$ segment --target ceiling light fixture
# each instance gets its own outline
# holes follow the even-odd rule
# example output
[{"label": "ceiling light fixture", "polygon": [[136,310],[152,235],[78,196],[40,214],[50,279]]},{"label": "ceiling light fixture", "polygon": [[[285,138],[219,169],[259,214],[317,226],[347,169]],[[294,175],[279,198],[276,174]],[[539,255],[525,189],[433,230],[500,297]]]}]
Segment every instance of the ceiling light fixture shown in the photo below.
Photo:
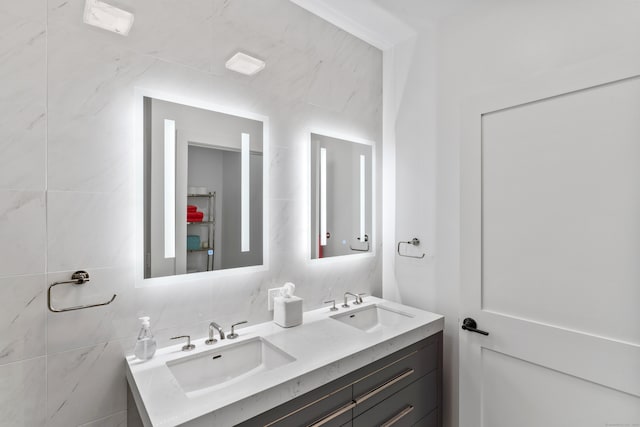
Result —
[{"label": "ceiling light fixture", "polygon": [[131,13],[108,4],[98,0],[86,0],[83,18],[84,23],[122,35],[127,36],[134,22],[134,15]]},{"label": "ceiling light fixture", "polygon": [[263,61],[248,55],[241,52],[238,52],[232,57],[227,61],[225,65],[227,69],[246,75],[254,75],[264,69],[267,64]]}]

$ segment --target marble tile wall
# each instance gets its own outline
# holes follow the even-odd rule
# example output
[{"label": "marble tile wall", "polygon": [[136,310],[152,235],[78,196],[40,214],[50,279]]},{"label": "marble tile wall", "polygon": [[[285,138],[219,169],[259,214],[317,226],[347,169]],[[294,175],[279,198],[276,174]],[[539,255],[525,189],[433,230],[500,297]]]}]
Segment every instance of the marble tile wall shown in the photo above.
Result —
[{"label": "marble tile wall", "polygon": [[[382,56],[381,52],[285,0],[119,0],[113,4],[135,13],[135,24],[128,38],[90,27],[82,23],[84,0],[25,0],[0,3],[0,426],[126,426],[126,386],[123,357],[133,348],[140,315],[149,315],[161,346],[175,333],[205,336],[207,323],[214,319],[225,326],[240,319],[256,324],[272,318],[266,309],[266,289],[293,280],[308,309],[317,308],[324,300],[348,290],[377,294],[381,290],[380,258],[375,257],[322,264],[307,262],[306,129],[316,128],[381,142]],[[268,271],[156,287],[134,288],[134,90],[135,86],[204,99],[236,109],[252,111],[270,117],[271,160],[269,214],[271,262]],[[50,282],[67,279],[76,269],[87,269],[93,280],[81,288],[56,288],[54,303],[61,306],[100,301],[117,292],[118,298],[111,306],[67,313],[50,313],[46,308],[46,288]],[[224,62],[238,49],[266,59],[268,67],[255,77],[244,77],[225,70]]]}]

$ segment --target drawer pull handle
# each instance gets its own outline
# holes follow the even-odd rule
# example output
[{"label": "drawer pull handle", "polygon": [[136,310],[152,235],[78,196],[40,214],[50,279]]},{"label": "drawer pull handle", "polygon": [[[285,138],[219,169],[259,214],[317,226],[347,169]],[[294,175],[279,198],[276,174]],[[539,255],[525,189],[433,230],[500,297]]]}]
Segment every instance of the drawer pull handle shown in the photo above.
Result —
[{"label": "drawer pull handle", "polygon": [[352,402],[338,409],[332,413],[313,423],[308,426],[310,427],[318,427],[324,425],[348,411],[353,409],[356,405],[355,401],[350,401]]},{"label": "drawer pull handle", "polygon": [[414,407],[415,406],[409,405],[408,406],[389,420],[381,425],[380,427],[390,427],[407,415],[413,411]]},{"label": "drawer pull handle", "polygon": [[360,404],[374,396],[398,382],[410,376],[414,373],[414,369],[411,368],[389,380],[379,386],[364,394],[355,399],[356,404]]}]

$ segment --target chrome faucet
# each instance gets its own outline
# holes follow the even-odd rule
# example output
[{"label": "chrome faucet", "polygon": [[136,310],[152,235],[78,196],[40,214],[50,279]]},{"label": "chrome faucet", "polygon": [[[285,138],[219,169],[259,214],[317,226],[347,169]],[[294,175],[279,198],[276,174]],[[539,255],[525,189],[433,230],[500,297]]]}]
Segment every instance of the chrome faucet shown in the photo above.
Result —
[{"label": "chrome faucet", "polygon": [[361,295],[365,295],[363,294],[356,294],[349,292],[345,292],[344,295],[344,302],[342,306],[342,307],[347,308],[349,307],[348,302],[348,296],[350,295],[354,297],[355,298],[354,303],[358,305],[362,303],[363,301]]},{"label": "chrome faucet", "polygon": [[209,326],[209,337],[205,342],[206,345],[211,345],[218,341],[214,338],[214,330],[217,330],[220,336],[220,340],[224,340],[225,338],[225,334],[221,326],[219,325],[215,322],[211,322]]}]

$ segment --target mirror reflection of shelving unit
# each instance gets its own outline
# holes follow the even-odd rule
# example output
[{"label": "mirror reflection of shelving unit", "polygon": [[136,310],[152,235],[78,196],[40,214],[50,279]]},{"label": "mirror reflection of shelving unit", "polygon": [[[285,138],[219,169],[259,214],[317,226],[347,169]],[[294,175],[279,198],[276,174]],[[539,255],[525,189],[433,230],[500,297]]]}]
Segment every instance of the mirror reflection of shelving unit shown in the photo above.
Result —
[{"label": "mirror reflection of shelving unit", "polygon": [[[201,248],[197,249],[187,249],[187,255],[201,257],[203,254],[206,261],[206,267],[202,270],[190,271],[188,272],[205,271],[212,271],[214,267],[215,239],[216,213],[216,192],[210,192],[206,194],[187,194],[187,198],[194,201],[198,200],[207,199],[207,214],[202,221],[192,222],[187,221],[188,230],[187,235],[195,234],[203,236],[199,227],[207,227],[207,242],[201,241]],[[200,207],[196,201],[196,206]],[[187,265],[192,264],[188,261]]]},{"label": "mirror reflection of shelving unit", "polygon": [[[264,137],[264,124],[268,118],[247,113],[250,117],[233,115],[201,106],[176,103],[168,99],[150,97],[143,95],[141,112],[142,150],[144,161],[138,165],[141,179],[139,183],[144,190],[142,211],[141,246],[145,249],[137,256],[143,280],[186,274],[263,265],[265,224],[263,208],[266,166],[263,156],[267,142]],[[215,193],[215,207],[207,212],[209,193]],[[204,212],[207,218],[192,213],[188,205],[200,205],[196,212]],[[202,223],[188,224],[202,219]]]}]

